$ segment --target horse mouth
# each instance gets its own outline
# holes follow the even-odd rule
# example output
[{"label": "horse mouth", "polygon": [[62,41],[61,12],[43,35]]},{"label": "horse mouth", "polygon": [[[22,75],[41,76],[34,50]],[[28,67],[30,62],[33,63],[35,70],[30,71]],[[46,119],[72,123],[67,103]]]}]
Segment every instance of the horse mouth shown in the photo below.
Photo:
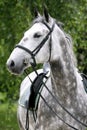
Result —
[{"label": "horse mouth", "polygon": [[8,71],[15,75],[19,75],[23,73],[26,68],[28,67],[28,63],[27,60],[23,60],[22,62],[18,62],[18,63],[13,60],[7,60],[6,66],[7,66]]},{"label": "horse mouth", "polygon": [[22,68],[11,68],[7,66],[8,71],[15,75],[21,75],[23,73],[24,69]]}]

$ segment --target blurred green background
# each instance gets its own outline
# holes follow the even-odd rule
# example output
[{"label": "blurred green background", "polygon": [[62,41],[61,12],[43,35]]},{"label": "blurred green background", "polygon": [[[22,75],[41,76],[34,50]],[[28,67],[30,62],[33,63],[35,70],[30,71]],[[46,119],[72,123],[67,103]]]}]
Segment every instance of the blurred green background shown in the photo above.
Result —
[{"label": "blurred green background", "polygon": [[74,46],[74,50],[76,54],[78,62],[78,67],[80,72],[87,74],[87,0],[60,0],[10,0],[0,0],[0,130],[17,130],[19,129],[17,123],[16,115],[17,107],[17,102],[19,93],[19,89],[21,81],[24,79],[25,75],[22,75],[19,77],[13,75],[8,72],[6,66],[6,62],[9,56],[15,45],[19,42],[22,37],[24,33],[29,27],[31,22],[34,17],[34,8],[37,7],[41,14],[43,11],[43,4],[47,5],[48,11],[49,11],[51,16],[64,23],[64,30],[72,36]]}]

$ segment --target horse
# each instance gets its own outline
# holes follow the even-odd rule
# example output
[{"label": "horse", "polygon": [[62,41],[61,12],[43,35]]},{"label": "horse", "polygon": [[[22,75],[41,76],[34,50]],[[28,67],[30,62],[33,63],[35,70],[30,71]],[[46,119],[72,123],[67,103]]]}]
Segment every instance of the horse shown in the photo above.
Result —
[{"label": "horse", "polygon": [[[35,18],[32,23],[32,26],[25,32],[23,37],[19,43],[15,47],[7,61],[7,66],[10,72],[16,74],[22,74],[27,67],[31,66],[37,74],[35,67],[38,63],[45,63],[45,62],[49,64],[50,72],[49,82],[47,81],[45,85],[43,82],[44,89],[44,93],[42,89],[42,92],[40,94],[40,99],[37,112],[37,117],[35,123],[32,117],[32,114],[30,114],[30,129],[33,130],[33,129],[38,130],[74,130],[72,129],[79,130],[86,130],[87,126],[87,95],[85,91],[84,86],[81,75],[78,70],[77,65],[76,58],[73,49],[73,45],[71,37],[65,32],[61,26],[61,23],[56,20],[57,19],[52,18],[46,10],[45,10],[43,14],[43,16],[38,13],[39,12],[35,13]],[[25,117],[26,111],[25,107],[23,112],[22,110],[23,110],[21,106],[19,106],[19,110],[17,110],[22,112],[22,115],[18,115],[19,121],[21,128],[21,130],[25,130]]]}]

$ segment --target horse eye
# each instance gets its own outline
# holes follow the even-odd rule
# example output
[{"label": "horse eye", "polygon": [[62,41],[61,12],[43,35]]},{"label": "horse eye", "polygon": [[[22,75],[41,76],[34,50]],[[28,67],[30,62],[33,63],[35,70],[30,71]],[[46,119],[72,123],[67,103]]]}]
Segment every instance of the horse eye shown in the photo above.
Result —
[{"label": "horse eye", "polygon": [[35,33],[34,36],[34,38],[38,38],[42,36],[40,33]]}]

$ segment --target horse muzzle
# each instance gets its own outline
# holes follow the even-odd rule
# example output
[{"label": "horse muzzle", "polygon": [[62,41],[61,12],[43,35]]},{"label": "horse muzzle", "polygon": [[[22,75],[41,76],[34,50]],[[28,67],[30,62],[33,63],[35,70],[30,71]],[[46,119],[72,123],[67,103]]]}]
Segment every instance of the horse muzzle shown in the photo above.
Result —
[{"label": "horse muzzle", "polygon": [[18,60],[20,61],[16,61],[12,59],[8,59],[6,65],[9,71],[14,74],[18,75],[22,73],[23,73],[24,69],[27,68],[28,64],[28,60],[26,59],[23,60],[22,58],[22,61]]}]

